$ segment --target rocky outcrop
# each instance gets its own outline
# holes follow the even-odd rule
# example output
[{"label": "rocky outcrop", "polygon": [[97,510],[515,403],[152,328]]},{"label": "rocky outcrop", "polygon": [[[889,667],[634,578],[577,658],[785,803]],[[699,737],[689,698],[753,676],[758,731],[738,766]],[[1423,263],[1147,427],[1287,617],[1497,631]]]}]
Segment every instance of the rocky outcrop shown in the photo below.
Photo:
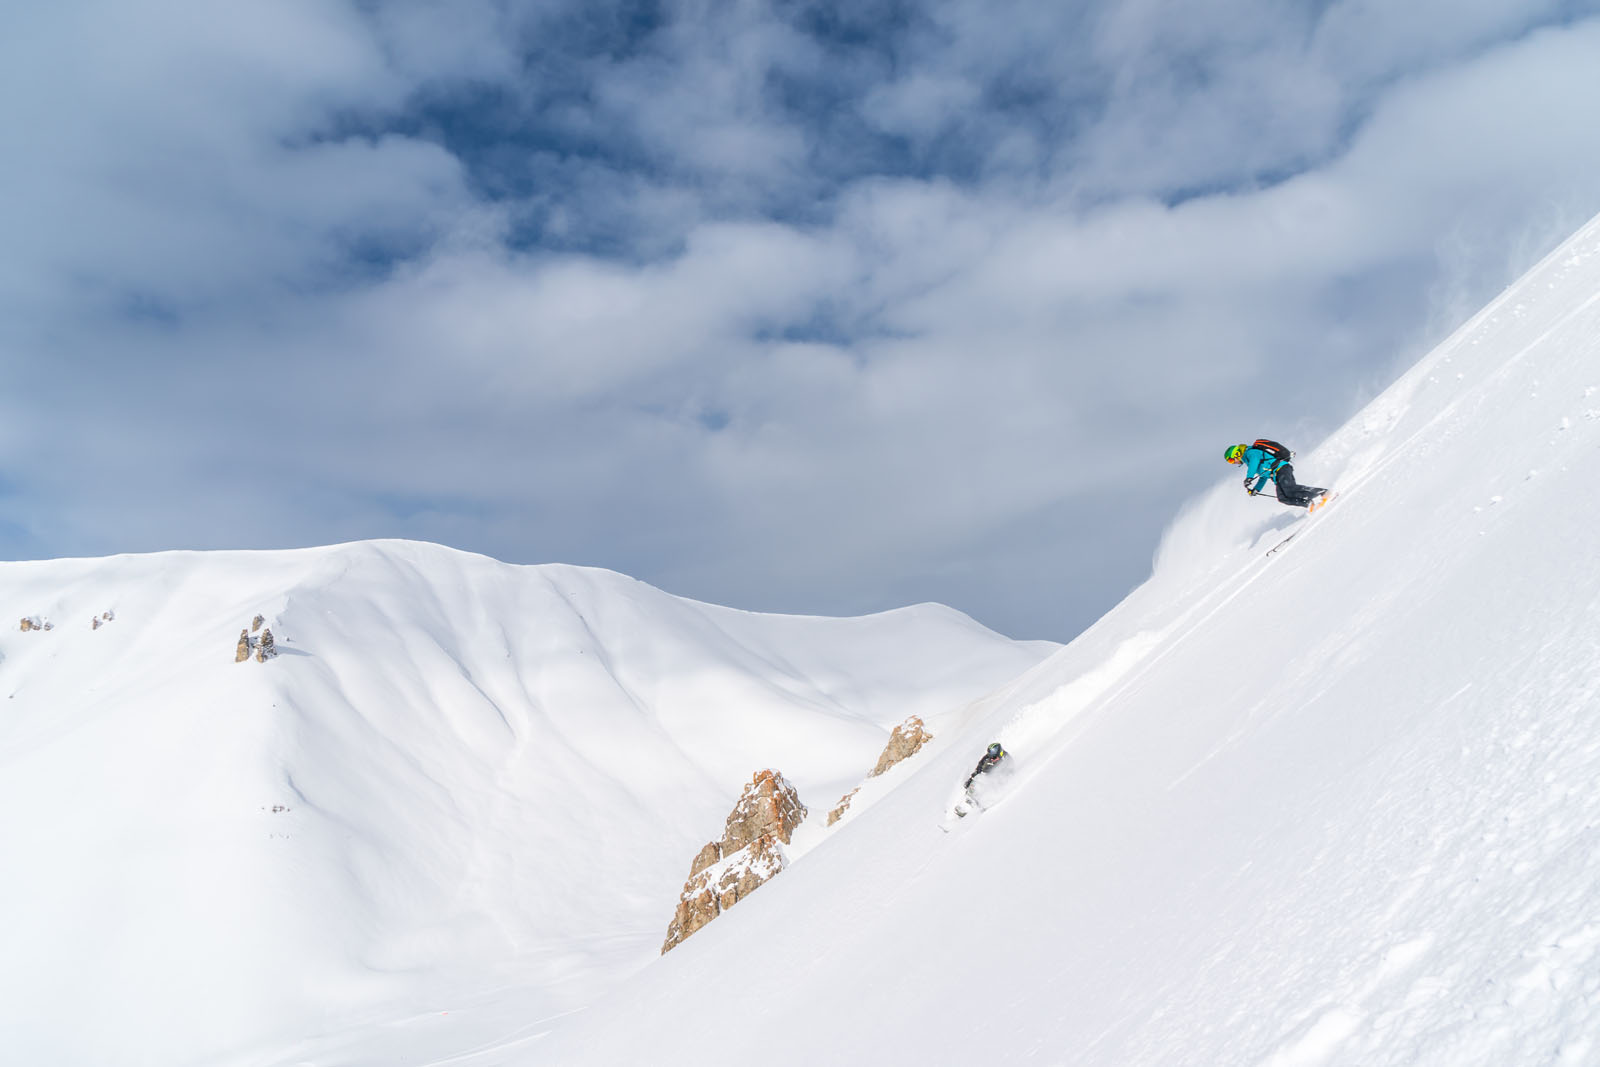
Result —
[{"label": "rocky outcrop", "polygon": [[112,611],[106,611],[100,615],[92,618],[91,630],[98,630],[101,626],[114,620],[115,616]]},{"label": "rocky outcrop", "polygon": [[788,861],[783,846],[791,842],[793,832],[808,812],[792,785],[778,771],[769,769],[755,774],[727,819],[723,839],[706,844],[696,856],[661,951],[665,953],[781,871]]},{"label": "rocky outcrop", "polygon": [[869,777],[879,776],[896,764],[913,755],[927,742],[934,738],[926,729],[923,720],[917,716],[911,716],[894,728],[885,747]]},{"label": "rocky outcrop", "polygon": [[[917,753],[925,743],[933,739],[920,717],[912,715],[894,728],[886,745],[873,769],[868,774],[868,778],[879,776],[900,762]],[[827,825],[832,826],[842,817],[859,791],[859,787],[844,796],[828,816]]]},{"label": "rocky outcrop", "polygon": [[792,831],[808,813],[793,787],[778,771],[769,769],[755,774],[727,819],[724,836],[721,842],[722,854],[726,856],[765,837],[775,837],[785,844],[790,843]]},{"label": "rocky outcrop", "polygon": [[844,815],[856,795],[860,790],[860,786],[844,795],[834,809],[828,813],[826,824],[831,827]]},{"label": "rocky outcrop", "polygon": [[722,859],[722,848],[720,842],[709,842],[697,856],[691,867],[690,875],[691,879]]},{"label": "rocky outcrop", "polygon": [[[253,619],[250,627],[242,629],[235,649],[235,663],[244,662],[253,656],[257,662],[263,663],[279,654],[270,628],[263,628],[265,618],[258,614]],[[260,630],[259,636],[252,636],[256,630]]]},{"label": "rocky outcrop", "polygon": [[31,616],[20,619],[20,632],[41,631],[48,631],[53,629],[53,623],[38,616]]}]

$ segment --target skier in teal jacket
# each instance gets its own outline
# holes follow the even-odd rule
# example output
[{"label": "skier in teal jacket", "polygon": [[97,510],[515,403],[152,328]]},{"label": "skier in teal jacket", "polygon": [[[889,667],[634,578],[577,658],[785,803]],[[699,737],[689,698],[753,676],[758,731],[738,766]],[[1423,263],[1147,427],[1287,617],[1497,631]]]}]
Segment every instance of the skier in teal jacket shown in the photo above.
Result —
[{"label": "skier in teal jacket", "polygon": [[1294,454],[1283,445],[1269,439],[1257,439],[1252,445],[1238,444],[1229,446],[1225,452],[1225,459],[1232,465],[1242,465],[1246,468],[1245,487],[1251,496],[1259,494],[1269,480],[1274,483],[1278,500],[1286,505],[1307,508],[1312,511],[1325,500],[1327,489],[1302,485],[1296,481],[1290,460]]}]

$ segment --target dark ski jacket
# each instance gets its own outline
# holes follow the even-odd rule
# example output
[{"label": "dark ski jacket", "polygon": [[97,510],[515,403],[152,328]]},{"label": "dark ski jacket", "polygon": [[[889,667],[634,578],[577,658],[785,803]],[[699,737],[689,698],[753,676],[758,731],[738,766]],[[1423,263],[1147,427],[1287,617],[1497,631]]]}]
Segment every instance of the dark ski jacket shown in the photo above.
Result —
[{"label": "dark ski jacket", "polygon": [[978,775],[989,771],[1006,758],[1007,754],[1003,751],[997,756],[990,757],[987,752],[980,759],[976,767],[965,783],[965,787],[970,787]]}]

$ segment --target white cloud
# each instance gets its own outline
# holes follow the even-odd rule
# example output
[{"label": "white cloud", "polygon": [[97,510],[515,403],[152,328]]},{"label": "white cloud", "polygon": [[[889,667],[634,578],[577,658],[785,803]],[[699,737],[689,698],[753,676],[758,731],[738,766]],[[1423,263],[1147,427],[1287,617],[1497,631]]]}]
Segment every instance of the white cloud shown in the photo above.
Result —
[{"label": "white cloud", "polygon": [[[673,6],[676,22],[653,33],[588,9],[386,8],[362,19],[338,4],[248,5],[226,23],[179,5],[110,10],[87,30],[53,7],[3,57],[36,108],[0,120],[30,162],[6,205],[0,357],[14,382],[0,415],[13,440],[49,439],[17,473],[37,537],[17,551],[92,552],[190,545],[289,544],[379,535],[426,536],[511,558],[604,563],[690,594],[755,607],[844,612],[942,596],[1013,632],[1062,637],[1137,579],[1176,499],[1217,477],[1216,444],[1266,425],[1308,437],[1334,424],[1443,321],[1429,318],[1430,296],[1455,309],[1489,294],[1531,255],[1596,209],[1596,23],[1521,33],[1541,12],[1477,4],[1442,41],[1425,40],[1406,13],[1334,3],[1316,20],[1241,1],[1161,19],[1154,5],[1123,3],[1095,17],[1033,5],[936,4],[877,51],[853,38],[823,42],[771,5]],[[512,173],[483,173],[479,143],[442,143],[408,108],[460,86],[498,86],[513,103],[501,135]],[[1027,589],[1025,564],[1055,561],[1068,596]],[[596,34],[631,43],[555,55]],[[518,52],[532,41],[556,50],[530,68]],[[375,120],[376,133],[337,134],[353,115]],[[241,482],[244,449],[272,456]]]},{"label": "white cloud", "polygon": [[469,208],[459,163],[433,144],[396,136],[336,141],[316,139],[342,110],[394,107],[406,97],[406,84],[389,69],[364,26],[339,5],[252,3],[227,5],[46,5],[0,48],[10,98],[29,103],[6,112],[5,139],[18,146],[3,207],[10,251],[4,265],[37,296],[60,300],[63,315],[79,314],[97,299],[116,301],[133,292],[174,308],[243,296],[260,299],[259,284],[321,275],[334,242],[387,241],[445,230]]}]

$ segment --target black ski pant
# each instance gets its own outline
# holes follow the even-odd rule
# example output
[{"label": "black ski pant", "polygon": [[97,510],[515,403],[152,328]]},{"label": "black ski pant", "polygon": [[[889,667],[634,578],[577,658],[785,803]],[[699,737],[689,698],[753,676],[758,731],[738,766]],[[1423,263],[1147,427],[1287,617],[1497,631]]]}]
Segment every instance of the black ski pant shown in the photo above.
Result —
[{"label": "black ski pant", "polygon": [[1279,501],[1289,506],[1306,507],[1318,496],[1325,492],[1324,488],[1307,486],[1296,483],[1292,465],[1284,462],[1273,474]]}]

